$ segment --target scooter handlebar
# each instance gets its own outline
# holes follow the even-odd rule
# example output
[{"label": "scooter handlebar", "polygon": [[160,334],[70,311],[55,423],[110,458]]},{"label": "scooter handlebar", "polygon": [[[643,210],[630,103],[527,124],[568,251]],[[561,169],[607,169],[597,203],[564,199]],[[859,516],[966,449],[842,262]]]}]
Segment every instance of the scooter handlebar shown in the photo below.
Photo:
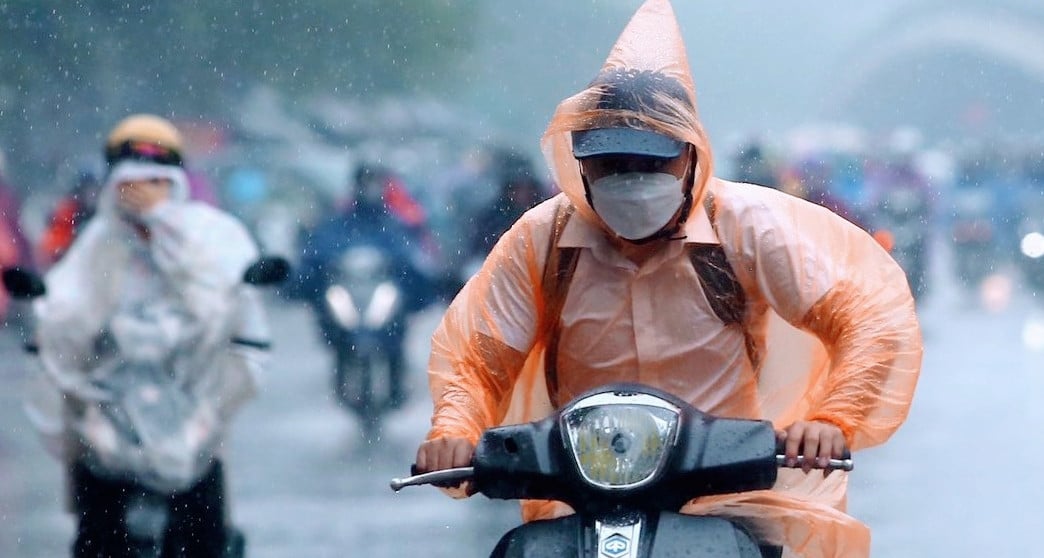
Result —
[{"label": "scooter handlebar", "polygon": [[[848,457],[843,459],[830,459],[827,467],[820,467],[813,462],[813,468],[820,469],[833,469],[842,470],[847,472],[854,470],[854,464],[852,458]],[[806,460],[805,456],[797,456],[794,465],[786,465],[786,456],[779,453],[776,457],[777,466],[789,468],[802,468]]]},{"label": "scooter handlebar", "polygon": [[[474,475],[474,467],[460,467],[418,474],[403,478],[395,478],[390,481],[390,487],[395,493],[409,486],[432,485],[443,485],[450,486],[472,479]],[[834,469],[846,471],[854,470],[854,463],[847,451],[844,459],[830,459],[826,469]],[[779,467],[801,468],[805,461],[805,456],[797,456],[795,463],[791,465],[786,465],[786,455],[779,454],[775,457]],[[815,465],[814,468],[824,468]]]},{"label": "scooter handlebar", "polygon": [[[813,459],[812,463],[812,467],[816,469],[834,469],[846,471],[852,471],[854,468],[851,451],[846,447],[840,459],[830,459],[829,464],[825,467],[819,467]],[[806,457],[801,455],[796,456],[796,460],[794,465],[787,465],[784,453],[784,443],[777,441],[776,456],[778,466],[788,468],[803,468]]]}]

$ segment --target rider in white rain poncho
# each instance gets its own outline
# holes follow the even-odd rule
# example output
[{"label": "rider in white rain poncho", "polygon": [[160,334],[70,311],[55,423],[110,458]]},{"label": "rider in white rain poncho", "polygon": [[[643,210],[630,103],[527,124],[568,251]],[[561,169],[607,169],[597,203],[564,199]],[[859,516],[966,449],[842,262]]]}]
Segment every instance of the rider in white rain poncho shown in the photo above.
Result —
[{"label": "rider in white rain poncho", "polygon": [[[231,216],[209,206],[188,200],[188,180],[181,161],[181,137],[166,119],[138,114],[122,121],[112,132],[105,147],[109,170],[96,214],[62,260],[45,276],[46,294],[34,303],[43,384],[29,400],[29,414],[51,448],[69,467],[73,504],[84,522],[82,484],[104,479],[143,482],[142,471],[148,471],[149,485],[161,491],[185,492],[222,473],[215,453],[231,417],[255,392],[255,376],[267,358],[268,328],[256,289],[241,282],[245,271],[258,257],[258,250],[244,227]],[[107,398],[102,377],[112,372],[101,349],[107,339],[118,359],[136,362],[161,361],[179,395],[183,394],[193,410],[183,424],[183,436],[154,455],[141,455],[120,442],[103,420],[99,401]]]},{"label": "rider in white rain poncho", "polygon": [[[789,460],[800,451],[818,461],[882,443],[905,421],[920,370],[922,344],[912,296],[902,270],[868,234],[825,208],[762,186],[729,182],[714,176],[712,149],[697,112],[695,87],[674,12],[667,0],[648,0],[629,23],[591,86],[561,102],[544,135],[541,146],[561,193],[527,212],[500,239],[481,268],[451,304],[433,337],[428,376],[434,404],[431,431],[417,453],[420,472],[468,465],[481,432],[500,423],[536,420],[585,391],[615,382],[639,382],[665,390],[716,416],[770,420],[785,441]],[[687,514],[727,516],[748,523],[762,541],[784,548],[784,555],[809,558],[860,557],[869,554],[869,529],[845,512],[847,473],[784,470],[772,490],[698,498],[681,508]],[[556,518],[573,512],[562,502],[526,501],[522,506],[525,520]]]}]

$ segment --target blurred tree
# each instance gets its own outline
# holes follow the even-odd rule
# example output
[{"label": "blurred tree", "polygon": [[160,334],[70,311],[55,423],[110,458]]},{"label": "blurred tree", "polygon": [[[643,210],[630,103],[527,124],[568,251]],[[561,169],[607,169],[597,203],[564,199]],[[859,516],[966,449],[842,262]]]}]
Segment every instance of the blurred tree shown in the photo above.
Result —
[{"label": "blurred tree", "polygon": [[324,0],[220,2],[197,1],[136,3],[118,0],[0,0],[0,145],[19,153],[15,160],[51,164],[56,157],[69,155],[59,139],[101,133],[107,125],[129,111],[161,111],[179,118],[223,118],[246,88],[265,83],[293,97],[322,91],[349,97],[439,89],[453,83],[449,70],[472,45],[473,15],[479,0]]}]

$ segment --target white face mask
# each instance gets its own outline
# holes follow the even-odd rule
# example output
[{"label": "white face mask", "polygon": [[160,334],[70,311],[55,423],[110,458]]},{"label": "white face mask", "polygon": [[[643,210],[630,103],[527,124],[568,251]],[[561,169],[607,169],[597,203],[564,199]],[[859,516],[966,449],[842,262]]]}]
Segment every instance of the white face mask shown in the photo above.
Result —
[{"label": "white face mask", "polygon": [[593,208],[611,230],[622,238],[629,240],[638,240],[646,238],[660,231],[672,218],[683,202],[682,180],[668,173],[627,173],[606,176],[589,184]]}]

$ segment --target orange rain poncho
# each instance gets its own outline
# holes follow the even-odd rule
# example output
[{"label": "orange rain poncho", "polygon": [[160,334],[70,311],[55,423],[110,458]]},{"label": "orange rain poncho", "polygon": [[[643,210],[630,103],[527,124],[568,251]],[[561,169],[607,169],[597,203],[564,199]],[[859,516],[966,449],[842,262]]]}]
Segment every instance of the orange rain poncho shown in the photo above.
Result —
[{"label": "orange rain poncho", "polygon": [[[557,238],[558,247],[578,247],[581,251],[561,310],[556,348],[557,401],[564,402],[590,388],[614,381],[636,381],[670,391],[710,414],[771,420],[779,429],[799,420],[824,420],[840,426],[853,450],[884,442],[905,420],[919,373],[922,349],[912,296],[902,270],[869,235],[828,210],[768,188],[727,182],[713,177],[710,145],[695,110],[695,90],[677,23],[667,0],[648,0],[636,14],[615,45],[602,70],[657,71],[683,84],[691,104],[666,98],[640,112],[594,108],[601,92],[594,86],[560,103],[542,141],[543,150],[562,193],[529,211],[500,240],[480,270],[451,304],[434,335],[428,373],[435,407],[429,439],[462,436],[476,441],[483,430],[501,423],[540,419],[551,411],[543,363],[549,339],[541,282],[557,210],[571,203],[576,211]],[[622,256],[606,238],[605,226],[588,204],[569,132],[622,123],[658,131],[694,145],[698,158],[692,194],[696,203],[682,231],[686,238],[666,243],[664,250],[639,266]],[[786,546],[788,555],[851,558],[869,554],[869,530],[844,512],[847,474],[783,470],[773,490],[703,498],[688,503],[683,512],[745,518],[764,540]],[[713,311],[685,247],[694,243],[720,245],[747,298],[742,325],[725,325]],[[522,512],[526,520],[559,516],[572,511],[558,502],[525,502]]]}]

